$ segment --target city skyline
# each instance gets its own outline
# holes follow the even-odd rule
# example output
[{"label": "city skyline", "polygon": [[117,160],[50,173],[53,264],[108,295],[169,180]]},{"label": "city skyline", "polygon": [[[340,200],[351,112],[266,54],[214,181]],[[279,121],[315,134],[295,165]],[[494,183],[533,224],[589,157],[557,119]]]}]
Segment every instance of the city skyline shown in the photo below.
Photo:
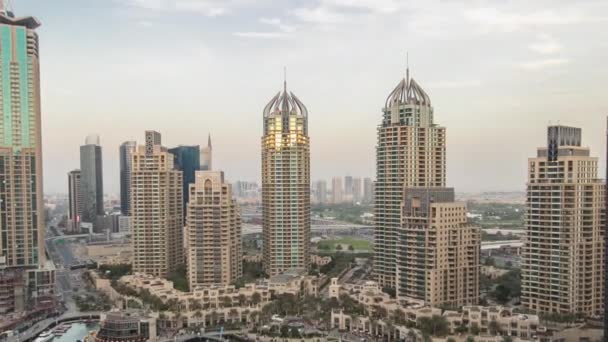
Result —
[{"label": "city skyline", "polygon": [[[117,195],[119,180],[113,176],[118,168],[118,144],[136,138],[136,133],[148,129],[163,130],[168,146],[187,144],[204,145],[208,131],[213,134],[217,168],[225,170],[227,180],[259,180],[257,134],[261,126],[255,114],[264,103],[261,99],[280,84],[283,64],[311,110],[323,114],[311,120],[311,179],[329,179],[336,174],[374,175],[374,158],[360,158],[373,155],[375,146],[374,131],[378,99],[385,96],[384,85],[405,72],[405,52],[409,50],[413,75],[420,80],[442,114],[442,124],[452,127],[449,137],[448,182],[461,191],[496,190],[524,190],[526,158],[533,147],[543,143],[535,133],[551,121],[576,126],[588,132],[588,147],[603,155],[601,120],[608,107],[601,102],[605,71],[588,68],[605,58],[605,31],[598,30],[606,4],[589,0],[573,9],[565,2],[553,3],[549,9],[540,2],[531,5],[517,0],[504,5],[493,1],[481,6],[466,2],[440,7],[434,2],[411,4],[420,15],[414,22],[399,24],[388,35],[380,23],[399,17],[411,18],[399,1],[325,1],[308,4],[293,2],[274,8],[264,1],[254,4],[243,1],[229,2],[225,11],[209,17],[200,6],[197,11],[172,5],[185,1],[158,1],[159,9],[140,8],[148,2],[87,1],[87,5],[72,9],[78,13],[69,22],[63,19],[74,1],[61,0],[48,3],[24,0],[15,3],[17,13],[36,13],[47,25],[41,27],[42,45],[44,124],[45,192],[64,193],[67,186],[66,172],[77,166],[77,146],[85,134],[99,133],[106,153],[104,166],[106,192]],[[95,37],[96,48],[89,49],[87,43],[63,38],[73,25]],[[225,110],[235,84],[244,91],[237,106]],[[399,46],[392,56],[378,55],[374,52],[384,46]],[[279,31],[291,25],[295,31],[265,36],[248,31]],[[168,50],[180,52],[179,63],[165,63]],[[252,47],[250,58],[235,57],[235,49]],[[448,39],[454,35],[470,37],[458,44],[459,52]],[[313,22],[306,14],[327,14],[325,23]],[[62,122],[78,122],[80,130],[64,131]],[[369,47],[362,51],[350,40],[357,35]],[[171,37],[172,43],[161,49],[155,40]],[[370,28],[364,33],[352,24],[358,19]],[[113,39],[119,27],[129,38],[123,41]],[[346,129],[337,133],[328,128],[341,122]],[[114,24],[107,31],[96,28],[106,22]],[[586,45],[600,47],[592,55]],[[588,36],[584,46],[575,37]],[[446,11],[453,11],[453,17],[442,19]],[[469,152],[477,147],[477,158],[472,158]],[[317,48],[320,34],[325,49]],[[73,63],[63,63],[66,52]],[[336,16],[336,7],[347,9]],[[515,130],[523,139],[512,139]],[[302,58],[301,49],[312,52]],[[475,159],[492,161],[481,165]],[[286,57],[269,59],[268,54]],[[86,67],[96,63],[95,71]],[[231,140],[236,132],[239,141]],[[578,87],[584,79],[585,89]],[[234,70],[228,75],[221,70]],[[494,46],[498,52],[489,54]]]}]

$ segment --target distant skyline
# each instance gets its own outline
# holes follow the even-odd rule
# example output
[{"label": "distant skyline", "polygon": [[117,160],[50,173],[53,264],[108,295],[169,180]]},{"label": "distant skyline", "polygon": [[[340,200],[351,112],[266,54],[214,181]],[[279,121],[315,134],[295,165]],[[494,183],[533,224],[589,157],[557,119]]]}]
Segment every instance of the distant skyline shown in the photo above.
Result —
[{"label": "distant skyline", "polygon": [[103,151],[104,183],[106,193],[119,194],[119,145],[126,140],[142,141],[144,130],[161,131],[164,146],[206,144],[208,132],[213,136],[214,168],[225,171],[227,181],[260,180],[260,143],[263,107],[282,86],[283,66],[287,66],[287,84],[308,107],[311,144],[311,179],[330,179],[334,176],[349,175],[374,178],[376,131],[385,99],[405,73],[405,55],[408,50],[412,75],[429,94],[435,111],[435,121],[447,129],[447,183],[460,191],[503,190],[525,190],[527,159],[536,155],[536,148],[545,145],[547,125],[556,123],[583,128],[583,144],[591,148],[591,155],[600,158],[600,174],[604,169],[605,118],[608,113],[605,91],[608,87],[608,68],[600,67],[608,58],[608,2],[601,0],[575,1],[530,1],[350,0],[275,1],[265,0],[13,0],[16,16],[33,15],[43,23],[39,29],[42,88],[44,183],[46,193],[67,193],[67,173],[79,166],[79,148],[88,134],[100,134]]}]

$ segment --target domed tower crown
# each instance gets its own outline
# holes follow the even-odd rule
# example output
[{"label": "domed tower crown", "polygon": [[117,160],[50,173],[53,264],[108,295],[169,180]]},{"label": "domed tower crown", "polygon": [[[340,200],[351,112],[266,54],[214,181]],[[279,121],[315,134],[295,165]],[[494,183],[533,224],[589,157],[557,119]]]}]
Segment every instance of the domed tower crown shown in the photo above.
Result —
[{"label": "domed tower crown", "polygon": [[429,96],[415,80],[409,76],[409,68],[408,66],[405,78],[401,80],[387,98],[385,105],[386,108],[390,107],[396,104],[407,105],[422,105],[431,106],[431,101]]},{"label": "domed tower crown", "polygon": [[277,93],[264,108],[264,117],[268,117],[280,115],[295,115],[304,117],[308,117],[308,112],[306,107],[299,99],[294,93],[287,91],[285,83],[283,92]]}]

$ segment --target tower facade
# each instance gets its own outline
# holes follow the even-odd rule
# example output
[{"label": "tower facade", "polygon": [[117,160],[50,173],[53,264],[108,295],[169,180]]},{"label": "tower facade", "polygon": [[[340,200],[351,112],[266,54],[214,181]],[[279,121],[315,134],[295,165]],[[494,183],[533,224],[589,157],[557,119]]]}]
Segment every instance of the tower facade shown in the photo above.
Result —
[{"label": "tower facade", "polygon": [[81,170],[73,170],[68,173],[68,220],[68,229],[73,232],[77,232],[80,231],[80,217],[82,209],[80,195],[81,197],[80,186]]},{"label": "tower facade", "polygon": [[219,284],[230,284],[242,276],[242,255],[241,222],[240,212],[237,203],[232,194],[232,187],[224,181],[224,173],[217,171],[196,171],[195,182],[189,186],[190,198],[187,206],[186,227],[186,250],[190,290],[202,285]]},{"label": "tower facade", "polygon": [[455,202],[454,188],[432,187],[411,187],[404,189],[404,196],[397,254],[397,294],[399,298],[423,300],[427,305],[436,306],[445,305],[459,307],[466,305],[477,305],[479,301],[480,254],[481,232],[479,227],[468,224],[466,203]]},{"label": "tower facade", "polygon": [[264,130],[261,141],[262,163],[263,244],[263,262],[265,271],[270,275],[275,275],[294,268],[308,268],[310,260],[310,147],[308,132],[308,111],[302,102],[292,93],[288,93],[285,83],[284,90],[272,98],[263,110]]},{"label": "tower facade", "polygon": [[189,198],[189,186],[195,182],[195,172],[200,169],[200,147],[196,145],[194,146],[179,146],[175,148],[169,149],[169,151],[174,157],[174,164],[177,170],[182,171],[183,181],[182,189],[183,193],[183,202],[184,224],[185,222],[186,208]]},{"label": "tower facade", "polygon": [[327,202],[327,182],[324,180],[318,180],[316,184],[316,190],[315,188],[316,193],[316,197],[317,203],[323,204]]},{"label": "tower facade", "polygon": [[39,45],[36,30],[41,23],[33,17],[15,17],[13,13],[7,10],[5,5],[0,10],[0,100],[0,217],[0,265],[11,267],[37,267],[45,262],[44,244],[44,219],[40,90]]},{"label": "tower facade", "polygon": [[166,148],[162,146],[160,133],[152,131],[145,131],[145,145],[138,146],[132,157],[131,192],[131,223],[134,259],[133,266],[134,271],[162,277],[175,270],[177,266],[183,262],[183,255],[182,172],[175,168],[173,155],[168,152]]},{"label": "tower facade", "polygon": [[589,149],[581,146],[581,129],[562,126],[549,126],[548,131],[547,146],[538,148],[536,157],[529,159],[526,210],[525,220],[526,238],[521,258],[522,280],[521,303],[533,311],[551,313],[582,313],[588,315],[599,315],[603,313],[604,279],[604,259],[605,185],[598,177],[598,158],[591,157]]},{"label": "tower facade", "polygon": [[376,180],[374,192],[374,212],[375,218],[374,241],[374,273],[380,285],[392,288],[396,288],[396,270],[398,231],[401,225],[401,208],[403,197],[403,189],[409,187],[444,187],[446,182],[445,163],[445,129],[435,124],[430,98],[414,79],[410,79],[408,70],[407,75],[388,96],[384,106],[382,120],[377,129],[378,140],[376,150]]},{"label": "tower facade", "polygon": [[105,215],[103,199],[103,178],[102,151],[99,136],[95,135],[91,135],[86,137],[85,145],[80,147],[81,191],[81,204],[82,208],[81,221],[92,223],[95,232],[99,232],[103,230],[103,226],[99,217]]},{"label": "tower facade", "polygon": [[340,177],[333,177],[332,182],[332,202],[333,204],[342,203],[344,200],[344,192],[342,178]]},{"label": "tower facade", "polygon": [[130,181],[132,165],[132,155],[137,147],[137,143],[134,141],[126,141],[120,145],[119,149],[120,169],[120,192],[121,210],[122,214],[126,216],[130,216]]}]

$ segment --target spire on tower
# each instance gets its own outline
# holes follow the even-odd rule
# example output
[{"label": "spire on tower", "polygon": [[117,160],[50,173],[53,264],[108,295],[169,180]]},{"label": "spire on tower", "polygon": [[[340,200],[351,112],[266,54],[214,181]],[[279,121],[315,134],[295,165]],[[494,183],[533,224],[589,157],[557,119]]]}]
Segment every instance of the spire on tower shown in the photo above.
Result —
[{"label": "spire on tower", "polygon": [[0,0],[0,14],[4,15],[8,15],[9,10],[8,1],[9,0]]},{"label": "spire on tower", "polygon": [[285,93],[287,91],[286,88],[287,90],[286,85],[286,66],[284,66],[284,89]]},{"label": "spire on tower", "polygon": [[208,147],[210,148],[212,147],[210,133],[208,135]]}]

